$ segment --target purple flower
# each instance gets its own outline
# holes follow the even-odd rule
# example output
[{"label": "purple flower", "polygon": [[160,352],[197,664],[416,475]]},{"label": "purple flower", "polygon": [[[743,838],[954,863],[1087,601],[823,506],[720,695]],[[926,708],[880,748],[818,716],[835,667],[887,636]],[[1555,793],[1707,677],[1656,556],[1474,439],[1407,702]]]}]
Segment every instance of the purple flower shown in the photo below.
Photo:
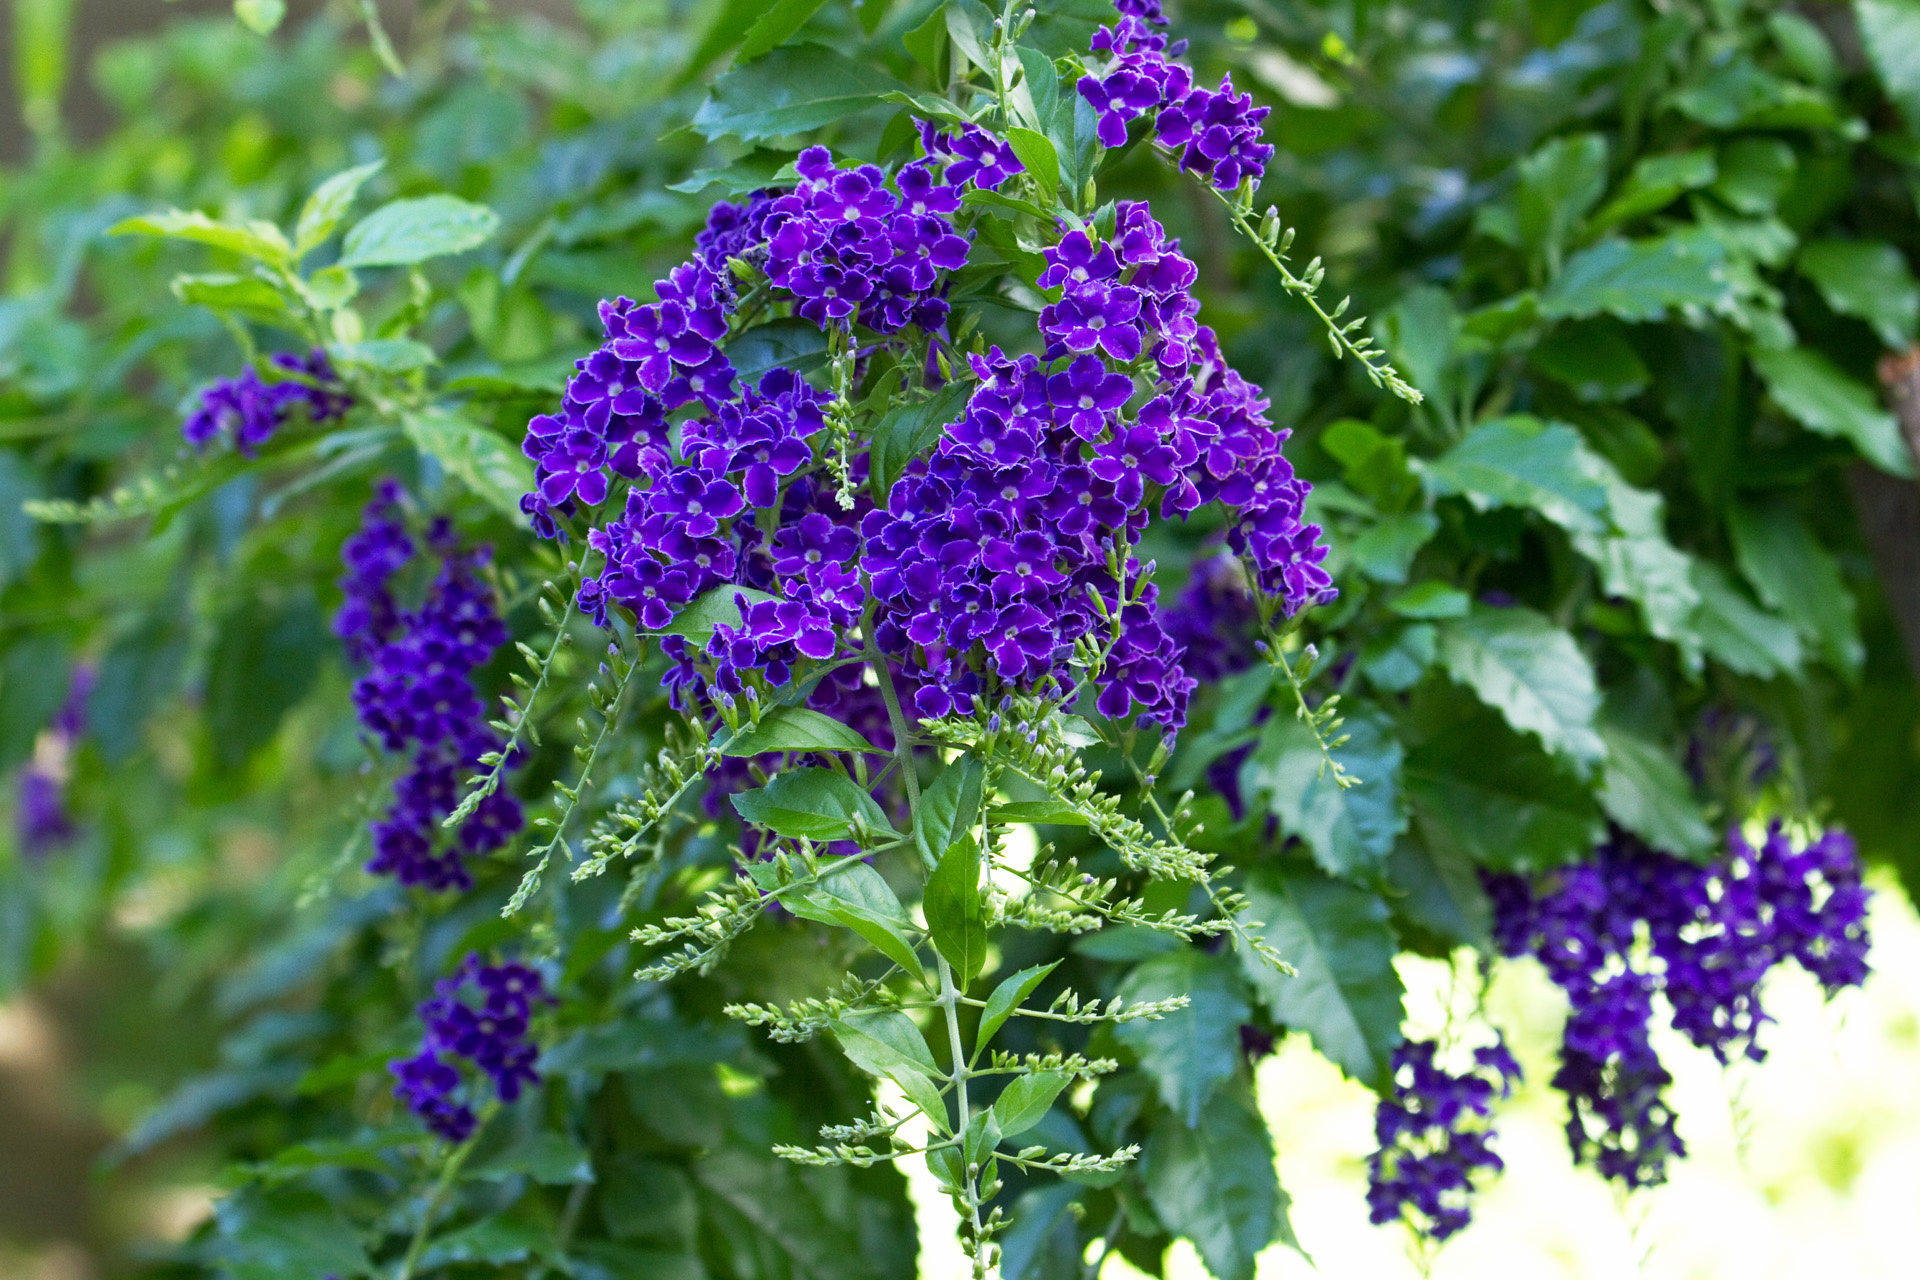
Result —
[{"label": "purple flower", "polygon": [[1376,1225],[1404,1220],[1432,1241],[1444,1241],[1471,1221],[1470,1199],[1478,1180],[1505,1167],[1491,1145],[1490,1119],[1494,1101],[1507,1097],[1522,1075],[1503,1040],[1473,1052],[1471,1069],[1456,1075],[1437,1065],[1439,1046],[1432,1041],[1403,1043],[1393,1053],[1393,1091],[1376,1105],[1375,1131],[1379,1147],[1368,1160],[1370,1218]]},{"label": "purple flower", "polygon": [[218,381],[202,391],[182,425],[183,438],[196,447],[203,447],[216,437],[224,437],[249,458],[277,432],[296,407],[303,408],[311,424],[318,425],[343,417],[352,404],[323,351],[316,350],[305,357],[285,352],[270,357],[271,368],[285,377],[269,385],[252,368],[245,369],[237,378]]},{"label": "purple flower", "polygon": [[[467,1140],[478,1120],[470,1103],[458,1097],[466,1090],[462,1073],[450,1059],[464,1059],[490,1080],[496,1097],[505,1104],[516,1101],[526,1086],[538,1083],[538,1048],[527,1040],[533,1007],[555,1002],[547,995],[539,972],[514,962],[490,967],[471,954],[454,976],[436,984],[434,997],[419,1006],[418,1013],[427,1028],[418,1055],[388,1064],[397,1082],[394,1092],[431,1130],[452,1144]],[[470,983],[482,1001],[477,1007],[466,1000]]]},{"label": "purple flower", "polygon": [[1055,407],[1066,413],[1066,424],[1081,440],[1092,441],[1102,433],[1110,415],[1125,405],[1133,390],[1133,381],[1123,375],[1110,373],[1102,362],[1089,354],[1075,359],[1066,371],[1050,377],[1047,384],[1048,395]]},{"label": "purple flower", "polygon": [[1043,309],[1040,320],[1042,332],[1072,352],[1102,351],[1109,357],[1126,363],[1139,357],[1142,347],[1142,335],[1134,323],[1142,310],[1139,294],[1129,287],[1094,283],[1071,288],[1062,300]]}]

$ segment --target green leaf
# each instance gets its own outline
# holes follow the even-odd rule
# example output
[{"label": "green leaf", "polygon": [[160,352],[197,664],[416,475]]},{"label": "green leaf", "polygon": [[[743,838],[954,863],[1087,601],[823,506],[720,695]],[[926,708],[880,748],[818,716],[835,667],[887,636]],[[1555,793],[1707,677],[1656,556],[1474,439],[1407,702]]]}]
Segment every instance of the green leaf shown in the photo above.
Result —
[{"label": "green leaf", "polygon": [[1701,123],[1721,130],[1744,124],[1755,128],[1829,128],[1840,122],[1832,101],[1822,92],[1761,69],[1749,57],[1740,55],[1713,61],[1701,60],[1710,69],[1668,95],[1666,100],[1680,112]]},{"label": "green leaf", "polygon": [[1439,628],[1439,661],[1450,677],[1501,713],[1514,729],[1536,735],[1548,749],[1585,769],[1601,762],[1606,749],[1593,724],[1600,700],[1592,666],[1571,635],[1530,609],[1477,606],[1466,618],[1444,623]]},{"label": "green leaf", "polygon": [[873,428],[870,461],[871,486],[876,503],[883,504],[910,460],[931,450],[940,439],[946,425],[957,420],[965,406],[971,389],[969,384],[953,381],[926,399],[891,409]]},{"label": "green leaf", "polygon": [[1796,263],[1801,273],[1813,281],[1830,308],[1839,314],[1857,317],[1872,325],[1886,347],[1898,350],[1910,344],[1920,323],[1920,289],[1902,253],[1894,245],[1877,241],[1818,240],[1805,245]]},{"label": "green leaf", "polygon": [[1275,1021],[1306,1032],[1320,1052],[1356,1080],[1374,1089],[1385,1089],[1391,1078],[1392,1051],[1400,1044],[1404,988],[1393,965],[1399,944],[1388,922],[1388,905],[1378,894],[1330,878],[1310,869],[1261,867],[1248,880],[1249,916],[1264,923],[1258,931],[1296,970],[1292,978],[1281,973],[1248,948],[1239,952],[1243,974]]},{"label": "green leaf", "polygon": [[206,677],[205,710],[214,757],[226,769],[238,769],[278,733],[283,716],[303,698],[316,677],[327,632],[325,622],[310,594],[302,592],[274,600],[250,593],[219,623]]},{"label": "green leaf", "polygon": [[1623,332],[1621,324],[1607,317],[1560,326],[1528,353],[1529,364],[1568,386],[1580,400],[1592,402],[1616,401],[1630,398],[1645,389],[1652,375]]},{"label": "green leaf", "polygon": [[969,753],[947,764],[933,784],[922,792],[919,806],[914,815],[916,844],[927,868],[937,867],[943,852],[970,830],[979,818],[984,772],[980,761]]},{"label": "green leaf", "polygon": [[1920,0],[1855,0],[1853,8],[1862,45],[1887,94],[1905,119],[1910,132],[1920,136]]},{"label": "green leaf", "polygon": [[[1045,134],[1052,131],[1061,105],[1059,75],[1054,63],[1044,52],[1027,46],[1016,46],[1015,52],[1024,74],[1020,87],[1026,91],[1026,100],[1031,103],[1033,112],[1032,124]],[[1058,149],[1049,137],[1049,147],[1053,151],[1057,165],[1059,161]]]},{"label": "green leaf", "polygon": [[1060,167],[1058,155],[1052,142],[1043,134],[1034,130],[1015,126],[1007,129],[1006,137],[1008,142],[1033,180],[1043,202],[1050,203],[1056,199],[1059,187]]},{"label": "green leaf", "polygon": [[1587,787],[1567,775],[1531,741],[1510,731],[1495,716],[1451,714],[1449,727],[1409,752],[1403,781],[1418,829],[1435,851],[1463,861],[1503,870],[1543,870],[1588,856],[1604,835],[1605,825]]},{"label": "green leaf", "polygon": [[913,113],[926,118],[956,124],[971,123],[971,118],[950,100],[936,94],[912,90],[897,90],[883,95],[883,100],[909,107]]},{"label": "green leaf", "polygon": [[1289,1229],[1286,1225],[1270,1132],[1246,1087],[1222,1089],[1190,1123],[1176,1115],[1163,1116],[1155,1123],[1141,1162],[1141,1176],[1156,1215],[1171,1232],[1191,1240],[1215,1280],[1253,1280],[1257,1254]]},{"label": "green leaf", "polygon": [[286,0],[234,0],[234,10],[236,18],[251,30],[260,35],[269,35],[277,29],[286,16]]},{"label": "green leaf", "polygon": [[1793,148],[1778,138],[1742,137],[1723,146],[1718,164],[1718,175],[1712,186],[1713,193],[1735,210],[1748,215],[1763,216],[1772,214],[1792,185],[1797,165]]},{"label": "green leaf", "polygon": [[742,387],[755,386],[766,373],[778,366],[803,374],[824,366],[826,359],[826,338],[819,326],[801,317],[784,317],[756,327],[734,337],[725,344],[725,350]]},{"label": "green leaf", "polygon": [[1139,964],[1121,984],[1117,997],[1128,1004],[1188,995],[1190,1004],[1159,1019],[1121,1023],[1114,1028],[1115,1036],[1134,1050],[1144,1071],[1155,1081],[1160,1098],[1187,1126],[1198,1125],[1203,1108],[1222,1083],[1233,1076],[1240,1052],[1239,1029],[1251,1013],[1241,982],[1225,957],[1208,955],[1189,946]]},{"label": "green leaf", "polygon": [[993,822],[1003,823],[1045,824],[1083,827],[1088,825],[1088,819],[1083,813],[1071,806],[1055,800],[1045,799],[1036,801],[1013,801],[995,805],[988,815]]},{"label": "green leaf", "polygon": [[1321,866],[1335,875],[1361,875],[1379,866],[1406,825],[1398,803],[1400,768],[1405,754],[1389,723],[1376,714],[1351,715],[1342,729],[1350,739],[1332,752],[1359,783],[1343,790],[1327,768],[1311,727],[1295,716],[1276,716],[1268,721],[1256,748],[1242,769],[1250,794],[1263,794],[1286,834],[1300,836]]},{"label": "green leaf", "polygon": [[288,266],[291,260],[291,247],[278,227],[269,222],[255,220],[240,224],[219,222],[197,212],[168,211],[126,219],[109,228],[108,235],[140,235],[187,240],[236,253],[279,267]]},{"label": "green leaf", "polygon": [[908,934],[912,921],[885,879],[870,866],[859,864],[839,867],[815,883],[779,892],[779,901],[797,916],[853,929],[911,976],[924,984],[927,976]]},{"label": "green leaf", "polygon": [[976,1053],[984,1052],[996,1033],[1060,962],[1055,961],[1045,965],[1030,967],[1017,972],[999,983],[987,999],[976,1034]]},{"label": "green leaf", "polygon": [[550,1231],[529,1224],[488,1216],[436,1239],[420,1259],[421,1268],[438,1268],[460,1263],[481,1264],[498,1267],[527,1261],[532,1258],[555,1259],[559,1255]]},{"label": "green leaf", "polygon": [[978,976],[985,963],[987,932],[980,886],[981,862],[979,846],[969,837],[962,837],[948,848],[926,884],[923,908],[933,943],[954,969],[956,981],[963,990]]},{"label": "green leaf", "polygon": [[1798,634],[1793,624],[1766,612],[1753,604],[1718,566],[1696,560],[1691,568],[1691,580],[1702,601],[1689,626],[1709,654],[1735,672],[1765,678],[1797,671],[1805,660]]},{"label": "green leaf", "polygon": [[1788,505],[1781,501],[1762,502],[1740,501],[1729,506],[1727,520],[1737,564],[1764,602],[1788,619],[1803,638],[1819,644],[1832,666],[1850,677],[1858,674],[1864,654],[1855,619],[1855,600],[1842,581],[1838,563]]},{"label": "green leaf", "polygon": [[378,338],[365,340],[337,348],[336,354],[342,362],[390,373],[402,373],[426,368],[438,362],[436,354],[430,347],[418,341],[402,338]]},{"label": "green leaf", "polygon": [[989,208],[1032,218],[1044,225],[1052,223],[1053,219],[1048,210],[1031,201],[990,190],[973,189],[965,192],[961,202],[968,206]]},{"label": "green leaf", "polygon": [[466,1176],[483,1181],[499,1181],[514,1175],[525,1175],[546,1186],[595,1182],[592,1161],[585,1149],[563,1134],[542,1130],[531,1134],[497,1152],[477,1159],[466,1167]]},{"label": "green leaf", "polygon": [[362,186],[384,167],[385,161],[380,160],[346,170],[327,178],[314,190],[305,203],[296,225],[293,254],[296,260],[322,245],[342,224]]},{"label": "green leaf", "polygon": [[172,283],[173,292],[185,303],[238,314],[272,323],[286,323],[289,308],[285,297],[269,282],[256,276],[221,273],[179,275]]},{"label": "green leaf", "polygon": [[343,1278],[368,1274],[372,1266],[356,1232],[333,1206],[313,1192],[287,1189],[270,1193],[244,1192],[219,1201],[214,1209],[219,1233],[214,1252],[242,1274],[250,1278],[299,1280],[330,1274]]},{"label": "green leaf", "polygon": [[849,839],[856,814],[863,819],[869,831],[883,836],[891,832],[885,813],[869,794],[846,776],[823,768],[805,768],[780,772],[766,786],[733,795],[730,802],[741,816],[784,836],[823,841]]},{"label": "green leaf", "polygon": [[526,520],[520,509],[520,498],[533,488],[532,466],[522,453],[492,431],[477,426],[450,411],[432,406],[403,414],[405,433],[418,450],[434,458],[444,469],[470,491],[517,524]]},{"label": "green leaf", "polygon": [[1473,428],[1457,445],[1425,466],[1424,475],[1429,490],[1438,496],[1463,495],[1478,511],[1506,505],[1536,510],[1568,531],[1604,531],[1608,497],[1605,485],[1593,474],[1579,432],[1562,423],[1547,424],[1530,417],[1510,417],[1487,422]]},{"label": "green leaf", "polygon": [[1360,668],[1369,682],[1382,692],[1397,693],[1411,689],[1422,680],[1437,656],[1437,629],[1429,623],[1420,622],[1394,627],[1371,636],[1362,646],[1359,653]]},{"label": "green leaf", "polygon": [[736,64],[749,63],[781,45],[802,27],[824,4],[824,0],[775,0],[748,29],[736,57]]},{"label": "green leaf", "polygon": [[758,726],[745,730],[731,739],[721,751],[725,756],[744,757],[779,751],[850,751],[877,754],[884,754],[860,733],[842,722],[807,708],[795,706],[779,706],[763,717]]},{"label": "green leaf", "polygon": [[948,0],[944,12],[947,32],[955,50],[992,80],[993,72],[987,47],[992,23],[992,14],[977,0]]},{"label": "green leaf", "polygon": [[1609,595],[1628,599],[1639,605],[1650,633],[1679,647],[1689,669],[1698,668],[1700,646],[1690,623],[1700,600],[1691,580],[1692,559],[1669,542],[1664,532],[1664,498],[1656,491],[1636,489],[1626,483],[1609,461],[1583,450],[1583,462],[1606,486],[1610,532],[1600,537],[1586,531],[1572,532],[1573,546],[1599,568],[1602,584]]},{"label": "green leaf", "polygon": [[908,88],[888,74],[823,46],[806,44],[776,48],[765,56],[720,77],[692,121],[692,129],[710,140],[731,135],[749,142],[805,132],[882,103],[885,94]]},{"label": "green leaf", "polygon": [[1607,313],[1631,322],[1662,320],[1670,309],[1692,306],[1710,307],[1728,296],[1729,288],[1724,271],[1724,250],[1717,241],[1702,233],[1677,232],[1660,239],[1631,241],[1611,238],[1575,253],[1538,298],[1539,315],[1549,319],[1580,318]]},{"label": "green leaf", "polygon": [[492,209],[444,193],[423,197],[397,200],[384,205],[353,226],[346,234],[339,265],[350,269],[374,266],[408,265],[472,250],[492,238],[499,228],[499,219]]},{"label": "green leaf", "polygon": [[1516,226],[1524,246],[1541,259],[1556,264],[1574,228],[1604,193],[1607,179],[1608,141],[1600,134],[1588,133],[1553,139],[1519,162],[1516,196]]},{"label": "green leaf", "polygon": [[1400,616],[1417,619],[1449,619],[1466,617],[1472,606],[1472,601],[1465,591],[1438,580],[1429,580],[1415,584],[1396,594],[1388,603],[1390,609]]},{"label": "green leaf", "polygon": [[791,153],[780,151],[756,150],[724,166],[695,169],[688,178],[666,186],[668,191],[689,194],[699,194],[718,184],[724,196],[737,196],[778,184],[778,175],[790,166],[793,160]]},{"label": "green leaf", "polygon": [[851,1061],[862,1070],[877,1076],[888,1076],[903,1066],[931,1077],[941,1074],[920,1031],[906,1014],[896,1011],[865,1011],[832,1021],[834,1035]]},{"label": "green leaf", "polygon": [[1629,221],[1664,208],[1681,194],[1710,185],[1718,175],[1714,153],[1705,147],[1687,151],[1647,156],[1639,159],[1619,192],[1594,216],[1593,225],[1601,229]]},{"label": "green leaf", "polygon": [[689,640],[695,650],[705,650],[717,626],[739,627],[744,624],[740,603],[743,598],[748,606],[776,598],[756,589],[731,585],[723,585],[708,590],[688,604],[659,634],[679,635]]},{"label": "green leaf", "polygon": [[1700,859],[1711,853],[1717,841],[1695,800],[1691,784],[1682,768],[1662,746],[1620,727],[1603,725],[1602,730],[1609,751],[1597,797],[1611,820],[1645,840],[1650,847],[1682,857]]},{"label": "green leaf", "polygon": [[1414,556],[1439,530],[1439,519],[1430,512],[1419,511],[1384,516],[1347,545],[1349,557],[1359,571],[1378,581],[1395,584],[1405,582]]},{"label": "green leaf", "polygon": [[1041,1122],[1050,1110],[1054,1101],[1069,1082],[1070,1077],[1057,1073],[1041,1072],[1016,1076],[1007,1086],[993,1105],[992,1112],[1003,1137],[1013,1137],[1025,1132]]},{"label": "green leaf", "polygon": [[1485,950],[1491,948],[1491,905],[1479,881],[1476,868],[1454,846],[1438,847],[1416,838],[1401,839],[1386,866],[1387,891],[1395,916],[1448,947],[1469,946]]},{"label": "green leaf", "polygon": [[1808,347],[1753,351],[1749,357],[1772,399],[1792,418],[1819,435],[1849,440],[1863,456],[1888,473],[1910,479],[1914,465],[1894,416],[1883,408],[1873,391],[1852,378],[1818,350]]}]

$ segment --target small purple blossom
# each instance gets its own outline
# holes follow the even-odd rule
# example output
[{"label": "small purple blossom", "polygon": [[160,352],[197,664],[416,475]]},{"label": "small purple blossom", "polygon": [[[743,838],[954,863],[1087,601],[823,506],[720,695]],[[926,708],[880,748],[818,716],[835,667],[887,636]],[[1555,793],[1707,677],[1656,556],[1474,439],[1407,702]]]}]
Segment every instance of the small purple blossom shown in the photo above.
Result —
[{"label": "small purple blossom", "polygon": [[526,1087],[539,1083],[538,1048],[527,1040],[534,1007],[553,1002],[538,971],[514,962],[490,967],[471,954],[453,976],[436,983],[434,996],[417,1009],[427,1028],[418,1054],[388,1064],[397,1082],[394,1092],[432,1131],[450,1143],[464,1142],[473,1132],[478,1120],[461,1073],[453,1059],[463,1059],[489,1080],[495,1096],[504,1104],[516,1101]]},{"label": "small purple blossom", "polygon": [[182,425],[182,436],[197,449],[222,436],[249,458],[284,425],[294,408],[303,407],[309,422],[317,425],[342,418],[352,404],[324,352],[316,350],[305,356],[282,352],[271,357],[270,366],[281,377],[269,384],[250,366],[236,378],[221,380],[202,390]]},{"label": "small purple blossom", "polygon": [[1471,1222],[1470,1198],[1480,1180],[1505,1168],[1492,1146],[1493,1133],[1489,1123],[1495,1101],[1508,1097],[1522,1074],[1502,1039],[1473,1051],[1470,1067],[1456,1075],[1438,1064],[1440,1047],[1432,1041],[1402,1043],[1393,1054],[1393,1090],[1376,1107],[1375,1135],[1379,1146],[1368,1160],[1370,1220],[1377,1225],[1403,1220],[1437,1243],[1456,1233]]}]

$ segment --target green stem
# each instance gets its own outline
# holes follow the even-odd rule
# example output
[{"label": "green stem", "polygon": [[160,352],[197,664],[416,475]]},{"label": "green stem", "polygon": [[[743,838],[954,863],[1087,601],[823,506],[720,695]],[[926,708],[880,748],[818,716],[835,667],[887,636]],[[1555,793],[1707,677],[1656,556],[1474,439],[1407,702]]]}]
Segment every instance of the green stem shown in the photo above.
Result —
[{"label": "green stem", "polygon": [[471,1154],[498,1103],[490,1103],[483,1111],[473,1133],[467,1140],[451,1151],[425,1207],[408,1247],[393,1280],[411,1280],[431,1238],[432,1224],[457,1180],[460,1171]]}]

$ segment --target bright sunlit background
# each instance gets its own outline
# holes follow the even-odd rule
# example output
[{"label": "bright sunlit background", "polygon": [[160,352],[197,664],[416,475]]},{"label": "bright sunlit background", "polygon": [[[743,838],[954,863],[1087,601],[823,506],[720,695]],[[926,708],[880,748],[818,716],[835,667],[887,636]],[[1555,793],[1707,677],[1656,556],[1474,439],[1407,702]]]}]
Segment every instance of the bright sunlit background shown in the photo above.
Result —
[{"label": "bright sunlit background", "polygon": [[[1669,1184],[1621,1201],[1593,1172],[1571,1166],[1563,1133],[1564,1103],[1549,1086],[1565,1002],[1531,960],[1500,965],[1487,1001],[1489,1016],[1505,1030],[1529,1077],[1497,1119],[1507,1173],[1478,1198],[1475,1224],[1441,1249],[1430,1270],[1432,1280],[1643,1277],[1647,1280],[1780,1280],[1827,1276],[1849,1280],[1905,1280],[1920,1273],[1912,1229],[1920,1219],[1920,920],[1898,886],[1881,883],[1873,915],[1875,973],[1865,986],[1824,1004],[1818,986],[1795,966],[1785,966],[1766,987],[1768,1060],[1725,1068],[1669,1030],[1655,1042],[1677,1082],[1671,1094],[1690,1157],[1675,1164]],[[1295,1036],[1259,1072],[1260,1099],[1275,1136],[1282,1182],[1293,1197],[1293,1225],[1316,1266],[1278,1245],[1261,1257],[1258,1280],[1418,1280],[1403,1230],[1367,1223],[1365,1160],[1372,1147],[1372,1098]],[[922,1280],[959,1280],[969,1269],[947,1227],[951,1211],[923,1167],[908,1161],[923,1236]],[[1438,1029],[1449,997],[1470,1010],[1473,993],[1443,963],[1402,959],[1412,1035]],[[1169,1280],[1206,1280],[1197,1256],[1182,1242],[1169,1254]],[[1114,1257],[1099,1280],[1125,1280],[1139,1273]]]}]

